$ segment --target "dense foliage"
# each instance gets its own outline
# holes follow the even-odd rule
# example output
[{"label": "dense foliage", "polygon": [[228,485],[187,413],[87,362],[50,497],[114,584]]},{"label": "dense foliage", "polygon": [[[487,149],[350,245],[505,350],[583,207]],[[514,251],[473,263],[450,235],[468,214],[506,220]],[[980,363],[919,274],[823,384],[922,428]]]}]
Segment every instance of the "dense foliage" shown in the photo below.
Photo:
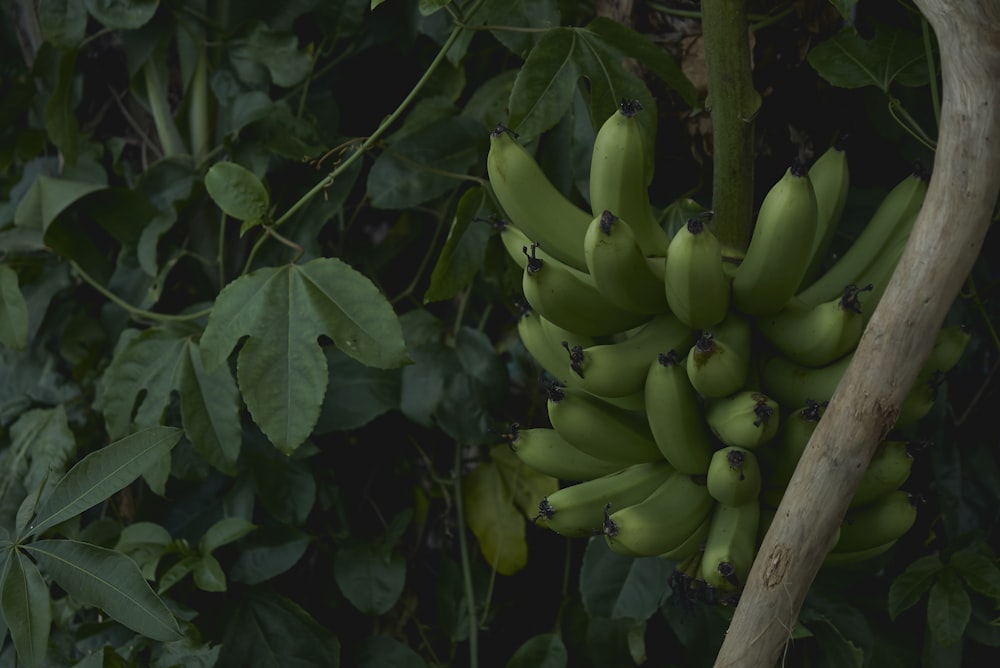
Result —
[{"label": "dense foliage", "polygon": [[[670,561],[614,556],[600,540],[568,540],[532,525],[539,499],[560,484],[523,466],[506,444],[510,424],[545,424],[538,372],[515,334],[520,275],[499,244],[490,218],[499,212],[484,175],[490,130],[500,122],[515,130],[562,191],[583,203],[594,132],[624,96],[642,101],[657,154],[652,198],[668,231],[711,201],[712,152],[696,2],[638,2],[630,28],[598,14],[598,4],[524,0],[319,0],[220,2],[212,0],[9,0],[0,46],[0,596],[1,665],[37,666],[548,666],[711,665],[732,609],[672,597]],[[906,488],[922,498],[917,526],[891,551],[868,563],[821,572],[789,643],[785,666],[959,666],[963,656],[997,655],[1000,578],[996,554],[1000,480],[991,410],[997,400],[997,236],[992,234],[950,317],[973,332],[969,349],[940,389],[935,410],[906,434],[925,443]],[[755,85],[764,101],[756,122],[754,187],[761,195],[802,149],[817,153],[846,132],[853,180],[839,244],[846,247],[882,196],[917,160],[932,165],[939,86],[932,34],[908,3],[807,2],[751,3]]]}]

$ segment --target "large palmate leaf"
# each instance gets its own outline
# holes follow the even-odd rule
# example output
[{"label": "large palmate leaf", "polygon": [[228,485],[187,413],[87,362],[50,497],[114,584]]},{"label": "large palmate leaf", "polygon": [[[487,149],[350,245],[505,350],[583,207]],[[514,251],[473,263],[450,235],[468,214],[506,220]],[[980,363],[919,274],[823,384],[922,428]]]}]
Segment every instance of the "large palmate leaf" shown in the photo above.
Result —
[{"label": "large palmate leaf", "polygon": [[873,37],[868,40],[864,39],[853,26],[844,28],[832,37],[820,43],[809,52],[808,61],[819,74],[833,85],[846,88],[858,88],[873,85],[886,93],[894,82],[904,86],[921,86],[927,83],[929,75],[922,38],[910,32],[887,26],[876,26]]},{"label": "large palmate leaf", "polygon": [[31,668],[44,665],[52,620],[48,588],[36,565],[18,550],[14,549],[8,553],[7,564],[0,587],[0,606],[3,618],[7,623],[20,662]]},{"label": "large palmate leaf", "polygon": [[39,508],[34,522],[28,529],[28,536],[37,534],[81,513],[114,494],[133,482],[154,462],[168,452],[181,439],[182,431],[171,427],[157,426],[137,432],[88,455],[71,468],[54,487]]},{"label": "large palmate leaf", "polygon": [[263,268],[233,281],[220,292],[201,341],[201,351],[206,370],[212,371],[225,361],[241,337],[249,337],[238,353],[237,373],[238,385],[253,419],[276,447],[290,454],[308,437],[316,424],[328,382],[326,361],[318,339],[325,334],[343,351],[367,365],[388,369],[408,362],[401,326],[390,304],[370,280],[337,258],[320,258],[301,265]]},{"label": "large palmate leaf", "polygon": [[59,586],[79,601],[99,608],[120,623],[150,638],[163,641],[178,640],[181,636],[176,620],[167,607],[156,595],[143,577],[137,564],[130,558],[118,552],[79,541],[53,539],[37,541],[24,547]]}]

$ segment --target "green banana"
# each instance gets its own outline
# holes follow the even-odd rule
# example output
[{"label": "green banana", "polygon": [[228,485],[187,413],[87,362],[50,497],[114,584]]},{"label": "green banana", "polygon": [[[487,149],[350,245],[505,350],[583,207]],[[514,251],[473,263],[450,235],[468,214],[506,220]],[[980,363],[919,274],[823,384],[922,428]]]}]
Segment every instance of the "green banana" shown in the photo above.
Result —
[{"label": "green banana", "polygon": [[513,131],[498,125],[490,134],[490,146],[487,157],[487,171],[489,180],[496,197],[510,220],[535,242],[539,243],[545,251],[562,262],[580,271],[586,271],[582,240],[592,215],[574,204],[554,186],[530,153],[514,139]]},{"label": "green banana", "polygon": [[922,204],[927,188],[927,182],[921,174],[914,172],[905,178],[889,191],[871,217],[868,223],[846,252],[823,274],[812,283],[794,296],[795,303],[807,307],[832,299],[848,284],[864,285],[862,278],[867,269],[879,256],[884,254],[888,242],[899,229],[911,226]]},{"label": "green banana", "polygon": [[918,377],[913,386],[904,397],[901,403],[894,428],[900,429],[916,422],[925,416],[932,410],[937,399],[938,389],[943,377],[939,373],[928,377]]},{"label": "green banana", "polygon": [[659,555],[660,558],[667,559],[672,561],[681,562],[702,551],[706,540],[711,522],[711,514],[709,514],[702,523],[689,537],[672,549]]},{"label": "green banana", "polygon": [[681,322],[673,313],[667,311],[652,317],[649,322],[619,341],[582,347],[569,346],[569,364],[581,387],[598,396],[621,397],[642,392],[650,364],[661,351],[672,349],[683,349],[691,344],[694,338],[692,330]]},{"label": "green banana", "polygon": [[748,320],[734,313],[730,313],[723,322],[710,330],[703,330],[700,336],[687,353],[685,364],[690,382],[702,397],[712,398],[728,396],[745,385],[749,377],[751,356],[751,327]]},{"label": "green banana", "polygon": [[[524,231],[511,222],[502,221],[496,225],[500,231],[499,235],[504,247],[508,254],[523,271],[527,269],[531,258],[529,251],[532,247],[534,241],[528,238]],[[543,262],[560,262],[558,259],[548,253],[539,245],[535,244],[533,251],[536,257]],[[567,270],[583,282],[593,284],[593,280],[587,271],[581,271],[569,265],[563,263]]]},{"label": "green banana", "polygon": [[656,461],[663,458],[654,441],[647,422],[642,415],[621,409],[583,392],[561,387],[551,387],[547,403],[547,413],[552,427],[560,436],[580,450],[600,459],[624,462],[630,464]]},{"label": "green banana", "polygon": [[609,547],[615,552],[629,556],[657,556],[673,550],[683,543],[697,530],[711,510],[714,503],[705,486],[696,482],[691,476],[676,471],[641,501],[609,513],[604,522],[604,534]]},{"label": "green banana", "polygon": [[595,136],[590,175],[590,199],[593,216],[599,216],[606,209],[630,223],[644,255],[666,255],[669,238],[653,216],[648,189],[653,174],[648,168],[653,162],[647,159],[647,149],[638,124],[638,113],[643,108],[637,100],[623,100],[616,111],[602,125]]},{"label": "green banana", "polygon": [[892,490],[896,489],[906,482],[911,472],[914,461],[909,442],[897,440],[887,440],[879,444],[849,503],[852,508],[866,505]]},{"label": "green banana", "polygon": [[710,586],[718,590],[730,592],[740,591],[745,583],[756,553],[758,529],[760,524],[760,506],[755,502],[734,506],[717,503],[712,512],[711,522],[706,539],[700,565],[700,578]]},{"label": "green banana", "polygon": [[964,353],[971,338],[969,330],[963,325],[944,325],[939,331],[929,355],[920,372],[920,377],[928,377],[936,372],[946,373],[956,366]]},{"label": "green banana", "polygon": [[816,198],[807,170],[796,161],[769,190],[759,208],[754,229],[743,261],[733,274],[733,303],[744,314],[755,315],[779,312],[798,289],[808,267],[809,257],[807,249],[811,249],[816,234],[818,213]]},{"label": "green banana", "polygon": [[542,499],[539,504],[539,513],[535,520],[536,524],[568,537],[580,537],[598,534],[602,529],[606,510],[624,508],[643,500],[673,474],[673,470],[665,460],[633,465],[610,474],[562,488]]},{"label": "green banana", "polygon": [[728,313],[730,301],[730,280],[723,267],[721,243],[700,217],[692,217],[675,234],[670,243],[665,263],[664,290],[669,307],[681,321],[696,329],[710,327],[722,322]]},{"label": "green banana", "polygon": [[812,367],[824,366],[855,349],[864,329],[864,323],[859,295],[863,291],[852,284],[843,289],[842,294],[836,298],[819,304],[806,310],[796,310],[786,309],[774,315],[760,316],[756,321],[759,331],[784,356],[795,363]]},{"label": "green banana", "polygon": [[764,502],[772,506],[777,507],[814,430],[825,411],[826,404],[812,401],[783,417],[779,428],[779,432],[771,446],[761,450],[761,464],[765,472],[765,485],[761,495]]},{"label": "green banana", "polygon": [[627,218],[621,218],[606,210],[593,219],[584,236],[584,252],[588,270],[598,290],[611,301],[630,311],[651,314],[662,313],[668,309],[662,278],[658,278],[639,245]]},{"label": "green banana", "polygon": [[742,390],[726,397],[707,399],[705,407],[705,419],[712,433],[725,445],[738,447],[754,450],[773,439],[779,430],[780,419],[778,402],[763,393],[751,390]]},{"label": "green banana", "polygon": [[765,358],[761,367],[760,376],[763,390],[782,405],[795,406],[805,406],[809,401],[824,402],[829,401],[836,387],[853,358],[853,351],[824,366],[816,368],[797,364],[781,355],[772,355]]},{"label": "green banana", "polygon": [[561,337],[558,341],[554,335],[560,331],[569,333],[555,325],[551,325],[552,333],[547,332],[544,318],[531,308],[522,312],[517,322],[517,329],[521,342],[539,367],[561,383],[571,387],[577,385],[575,375],[570,371],[566,362],[566,353],[560,342],[567,339]]},{"label": "green banana", "polygon": [[823,567],[834,566],[846,566],[869,560],[886,552],[898,542],[898,538],[887,542],[883,544],[859,550],[846,552],[829,552],[822,563]]},{"label": "green banana", "polygon": [[645,411],[650,430],[661,453],[677,471],[691,475],[703,474],[707,472],[712,455],[713,447],[708,430],[703,420],[701,403],[696,391],[689,381],[686,368],[673,350],[660,354],[650,363],[644,386]]},{"label": "green banana", "polygon": [[522,286],[525,298],[531,308],[547,319],[565,329],[592,336],[609,335],[635,327],[649,319],[648,314],[639,314],[623,309],[603,296],[592,283],[582,279],[568,265],[555,260],[543,261],[537,256],[536,245],[532,244],[529,250],[529,261],[523,273]]},{"label": "green banana", "polygon": [[809,254],[810,262],[806,272],[805,280],[812,281],[821,271],[828,259],[829,249],[843,212],[849,191],[850,172],[846,153],[840,139],[816,159],[809,169],[809,175],[817,201],[817,231]]},{"label": "green banana", "polygon": [[633,463],[625,461],[611,461],[598,458],[582,451],[567,441],[554,429],[546,428],[537,428],[521,429],[515,422],[507,438],[513,451],[524,464],[539,472],[562,480],[573,481],[589,480],[615,472]]},{"label": "green banana", "polygon": [[752,450],[736,446],[729,446],[715,451],[711,459],[706,478],[708,492],[718,503],[730,506],[738,506],[751,503],[755,505],[762,488],[761,470],[756,456]]},{"label": "green banana", "polygon": [[836,553],[851,553],[876,547],[898,539],[906,533],[914,525],[917,515],[917,510],[909,493],[896,488],[866,505],[849,510],[842,523],[839,538],[831,552]]}]

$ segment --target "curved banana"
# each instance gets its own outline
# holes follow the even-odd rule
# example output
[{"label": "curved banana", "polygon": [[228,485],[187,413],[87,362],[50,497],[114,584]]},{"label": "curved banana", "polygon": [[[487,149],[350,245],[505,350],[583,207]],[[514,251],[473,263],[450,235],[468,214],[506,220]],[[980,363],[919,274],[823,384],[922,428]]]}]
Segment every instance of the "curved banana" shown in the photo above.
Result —
[{"label": "curved banana", "polygon": [[554,429],[546,428],[537,428],[521,429],[515,422],[508,437],[512,450],[523,463],[539,472],[562,480],[573,481],[589,480],[618,471],[632,463],[623,461],[611,461],[598,458],[582,451],[566,440]]},{"label": "curved banana", "polygon": [[721,504],[731,506],[750,504],[757,505],[757,500],[762,488],[761,470],[756,456],[752,450],[736,446],[729,446],[718,450],[713,454],[706,478],[707,489],[710,495]]},{"label": "curved banana", "polygon": [[886,552],[896,544],[899,540],[892,540],[883,544],[855,551],[843,552],[829,552],[822,563],[823,567],[832,566],[843,566],[850,565],[869,560]]},{"label": "curved banana", "polygon": [[675,471],[670,477],[640,502],[609,513],[604,523],[604,534],[609,547],[615,552],[629,556],[656,556],[671,551],[683,543],[697,530],[711,510],[714,503],[705,486],[696,482],[691,476]]},{"label": "curved banana", "polygon": [[661,453],[677,471],[691,475],[705,474],[708,470],[714,448],[708,430],[703,420],[701,402],[696,391],[689,381],[686,368],[673,349],[657,356],[649,366],[644,386],[645,412],[652,436]]},{"label": "curved banana", "polygon": [[848,511],[842,523],[839,538],[830,553],[849,553],[872,548],[897,540],[907,532],[914,524],[917,516],[917,510],[909,493],[896,488],[866,505]]},{"label": "curved banana", "polygon": [[705,407],[705,419],[711,432],[723,443],[728,446],[734,446],[754,450],[773,439],[779,430],[780,419],[778,402],[763,393],[751,390],[743,390],[726,397],[707,399]]},{"label": "curved banana", "polygon": [[760,375],[763,390],[782,405],[791,406],[805,406],[810,401],[825,402],[829,400],[853,357],[853,351],[822,367],[808,367],[795,363],[780,354],[766,357],[761,366]]},{"label": "curved banana", "polygon": [[695,329],[710,327],[722,322],[728,313],[730,301],[730,280],[723,267],[721,243],[701,217],[692,217],[675,234],[670,243],[665,264],[665,272],[663,284],[667,303],[680,320]]},{"label": "curved banana", "polygon": [[779,427],[779,432],[774,441],[769,447],[762,449],[760,459],[765,472],[765,485],[762,491],[762,499],[771,506],[777,507],[819,420],[825,411],[826,404],[812,401],[784,416]]},{"label": "curved banana", "polygon": [[618,217],[606,209],[591,221],[584,237],[584,252],[588,270],[598,290],[611,301],[630,311],[651,314],[662,313],[668,310],[667,300],[663,290],[663,280],[657,277],[642,250],[627,218]]},{"label": "curved banana", "polygon": [[555,336],[560,332],[570,333],[555,325],[548,324],[552,329],[551,333],[546,331],[547,321],[533,309],[527,309],[521,313],[517,323],[517,330],[521,341],[525,348],[540,368],[559,382],[570,387],[576,386],[576,376],[570,370],[566,362],[566,351],[560,342],[569,339]]},{"label": "curved banana", "polygon": [[893,187],[883,199],[862,231],[847,250],[833,266],[807,287],[794,296],[795,303],[808,307],[832,299],[847,285],[852,283],[861,285],[862,276],[866,270],[879,256],[884,254],[887,243],[900,228],[912,225],[921,206],[927,189],[927,180],[915,171]]},{"label": "curved banana", "polygon": [[787,308],[776,314],[758,317],[756,323],[760,332],[784,356],[795,363],[812,367],[824,366],[855,349],[861,337],[865,325],[858,293],[865,291],[853,285],[844,288],[840,296],[805,310],[794,310]]},{"label": "curved banana", "polygon": [[751,327],[748,320],[731,312],[723,322],[709,330],[703,330],[701,335],[687,353],[685,364],[690,382],[702,397],[713,398],[728,396],[743,387],[748,380],[752,355],[751,346]]},{"label": "curved banana", "polygon": [[760,206],[751,239],[742,262],[733,274],[733,303],[741,311],[752,316],[778,312],[797,291],[808,267],[809,257],[807,249],[811,249],[816,233],[818,215],[816,197],[807,171],[796,161],[769,190]]},{"label": "curved banana", "polygon": [[601,531],[607,510],[627,507],[643,500],[672,475],[673,471],[669,464],[662,460],[655,462],[633,465],[611,474],[562,488],[542,499],[539,504],[539,514],[535,519],[536,524],[568,537],[580,537],[594,535]]},{"label": "curved banana", "polygon": [[602,125],[595,136],[590,175],[590,196],[592,212],[595,217],[607,210],[629,222],[644,255],[666,255],[669,238],[655,218],[650,204],[648,188],[652,178],[652,161],[647,154],[647,148],[638,124],[638,113],[643,108],[637,100],[623,100],[616,111]]},{"label": "curved banana", "polygon": [[755,502],[735,506],[715,504],[700,566],[700,576],[709,586],[721,591],[734,592],[742,589],[756,554],[758,529],[760,522],[760,506]]},{"label": "curved banana", "polygon": [[809,169],[809,176],[813,186],[817,204],[817,231],[809,254],[810,260],[806,273],[805,280],[811,282],[821,271],[828,260],[829,249],[843,212],[849,191],[850,172],[846,153],[841,138],[816,159]]},{"label": "curved banana", "polygon": [[562,262],[581,271],[586,271],[582,240],[592,215],[574,204],[554,186],[530,153],[515,140],[512,131],[499,125],[491,132],[487,163],[488,178],[496,196],[509,219],[534,241],[540,244],[545,251]]},{"label": "curved banana", "polygon": [[883,495],[901,486],[909,478],[914,461],[908,441],[888,440],[879,444],[850,502],[850,508],[867,505]]},{"label": "curved banana", "polygon": [[[536,257],[543,262],[559,263],[561,261],[550,254],[528,237],[523,230],[516,225],[508,221],[500,221],[495,226],[499,231],[500,240],[508,254],[523,271],[527,269],[531,258],[530,249]],[[569,265],[562,263],[567,269],[571,273],[583,282],[592,284],[593,280],[587,272],[579,270]]]},{"label": "curved banana", "polygon": [[609,335],[636,327],[649,319],[649,315],[635,313],[623,309],[603,296],[592,283],[583,279],[570,267],[556,260],[543,261],[536,253],[536,245],[532,244],[528,251],[529,261],[523,273],[522,286],[525,298],[531,308],[547,319],[565,329],[592,336]]},{"label": "curved banana", "polygon": [[702,551],[706,540],[711,522],[711,514],[709,514],[702,523],[689,537],[672,549],[657,556],[673,561],[681,562]]},{"label": "curved banana", "polygon": [[583,452],[597,458],[630,464],[657,461],[663,458],[653,439],[646,421],[643,416],[614,406],[583,392],[566,388],[552,387],[547,402],[547,413],[552,427],[564,439]]},{"label": "curved banana", "polygon": [[943,326],[939,331],[929,355],[920,372],[920,377],[928,377],[937,372],[944,373],[949,371],[956,366],[964,353],[971,339],[971,333],[964,325],[953,324]]},{"label": "curved banana", "polygon": [[686,349],[694,339],[693,331],[668,311],[655,316],[640,328],[617,342],[592,345],[588,347],[569,347],[570,367],[577,377],[580,386],[597,396],[620,397],[642,392],[650,364],[660,352],[672,349]]},{"label": "curved banana", "polygon": [[893,428],[900,429],[916,422],[928,414],[933,408],[937,400],[938,388],[942,379],[940,373],[930,376],[918,377],[913,386],[903,399]]}]

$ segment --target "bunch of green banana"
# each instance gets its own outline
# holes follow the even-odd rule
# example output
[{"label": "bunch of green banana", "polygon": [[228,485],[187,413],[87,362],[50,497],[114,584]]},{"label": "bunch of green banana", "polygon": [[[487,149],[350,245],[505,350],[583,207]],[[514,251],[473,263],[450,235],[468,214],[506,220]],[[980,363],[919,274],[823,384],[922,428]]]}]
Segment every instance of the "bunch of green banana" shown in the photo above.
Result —
[{"label": "bunch of green banana", "polygon": [[[627,99],[597,130],[590,169],[589,201],[575,201],[557,189],[513,133],[500,125],[492,134],[487,167],[489,182],[506,219],[497,226],[501,245],[521,272],[525,307],[516,325],[521,341],[547,379],[546,425],[510,429],[509,444],[524,464],[568,483],[539,503],[538,525],[566,536],[602,536],[612,550],[630,556],[660,556],[677,562],[685,583],[729,598],[738,596],[765,530],[894,270],[926,192],[928,178],[917,170],[889,191],[848,250],[837,256],[831,252],[851,185],[847,154],[839,144],[828,149],[810,166],[794,162],[769,189],[759,206],[748,248],[725,253],[713,229],[711,211],[690,218],[671,236],[660,223],[649,197],[653,160],[639,123],[643,110],[637,102]],[[868,464],[827,564],[852,563],[886,551],[914,523],[915,509],[902,489],[911,472],[913,447],[899,431],[931,410],[943,374],[957,364],[970,339],[967,330],[949,324],[939,332],[927,364],[901,407],[897,423]]]}]

